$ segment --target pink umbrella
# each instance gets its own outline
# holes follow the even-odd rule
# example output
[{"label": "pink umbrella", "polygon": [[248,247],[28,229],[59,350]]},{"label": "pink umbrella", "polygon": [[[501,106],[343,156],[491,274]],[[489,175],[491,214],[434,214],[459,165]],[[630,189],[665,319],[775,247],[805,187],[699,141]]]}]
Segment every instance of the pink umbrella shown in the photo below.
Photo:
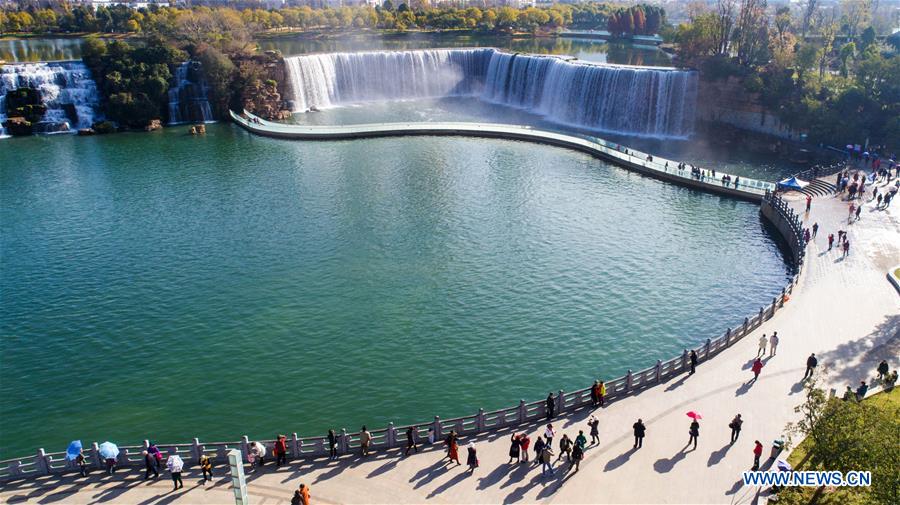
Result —
[{"label": "pink umbrella", "polygon": [[691,418],[697,420],[702,419],[702,417],[700,414],[693,411],[689,411],[686,415]]}]

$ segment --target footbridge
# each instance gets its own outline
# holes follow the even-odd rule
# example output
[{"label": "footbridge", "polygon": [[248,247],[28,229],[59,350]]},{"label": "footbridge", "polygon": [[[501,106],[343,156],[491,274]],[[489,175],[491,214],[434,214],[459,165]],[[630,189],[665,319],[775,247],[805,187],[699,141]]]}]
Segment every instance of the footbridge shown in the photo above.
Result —
[{"label": "footbridge", "polygon": [[775,183],[742,177],[702,167],[700,176],[695,176],[689,168],[679,169],[679,162],[662,158],[593,136],[561,133],[537,129],[528,126],[487,123],[460,122],[382,123],[327,126],[311,126],[272,122],[253,115],[246,111],[241,115],[231,111],[231,117],[235,123],[252,133],[269,137],[300,140],[343,140],[367,138],[403,136],[454,136],[496,138],[546,144],[580,151],[630,170],[685,186],[756,202],[760,202],[768,191],[775,192]]}]

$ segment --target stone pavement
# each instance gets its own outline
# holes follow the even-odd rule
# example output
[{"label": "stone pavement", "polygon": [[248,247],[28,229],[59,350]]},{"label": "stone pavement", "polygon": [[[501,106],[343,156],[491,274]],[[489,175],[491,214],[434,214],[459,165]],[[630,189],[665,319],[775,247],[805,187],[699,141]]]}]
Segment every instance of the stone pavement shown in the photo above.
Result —
[{"label": "stone pavement", "polygon": [[[741,487],[740,473],[752,466],[753,439],[759,439],[768,449],[772,441],[781,437],[786,423],[797,418],[792,408],[803,400],[802,379],[808,354],[816,352],[826,385],[838,389],[875,376],[874,367],[886,357],[895,369],[900,351],[900,297],[884,274],[900,261],[900,221],[897,208],[881,211],[866,203],[860,221],[847,225],[847,203],[831,196],[814,199],[811,214],[803,216],[805,227],[819,222],[819,235],[809,247],[804,272],[791,300],[758,330],[708,362],[701,362],[694,376],[683,375],[595,412],[600,420],[601,444],[590,447],[577,474],[558,467],[555,476],[542,479],[539,467],[529,464],[506,465],[510,431],[494,432],[475,439],[482,465],[472,475],[463,467],[445,465],[438,447],[405,458],[397,451],[375,453],[364,461],[353,455],[337,461],[294,462],[276,472],[272,466],[249,476],[249,489],[253,505],[286,504],[300,483],[310,484],[313,503],[698,503],[757,503],[760,497],[758,489]],[[172,493],[169,480],[144,484],[140,470],[122,471],[111,479],[98,472],[84,478],[50,476],[37,480],[10,483],[0,488],[1,503],[130,504],[144,505],[233,503],[229,480],[217,466],[215,482],[203,487],[195,473],[186,473],[184,490]],[[750,363],[756,354],[759,335],[778,331],[780,342],[776,356],[767,360],[758,382],[750,384]],[[585,420],[591,413],[584,409],[554,420],[559,436],[564,432],[574,438],[579,429],[589,431]],[[827,234],[847,229],[852,247],[846,260],[835,250],[827,252]],[[687,450],[688,410],[703,413],[698,449]],[[631,426],[639,416],[648,427],[643,449],[632,450]],[[745,421],[739,441],[730,446],[728,422],[739,412]],[[544,430],[542,424],[526,427],[533,439]],[[788,195],[797,210],[803,211],[804,199]],[[464,462],[467,439],[462,439],[460,453]]]}]

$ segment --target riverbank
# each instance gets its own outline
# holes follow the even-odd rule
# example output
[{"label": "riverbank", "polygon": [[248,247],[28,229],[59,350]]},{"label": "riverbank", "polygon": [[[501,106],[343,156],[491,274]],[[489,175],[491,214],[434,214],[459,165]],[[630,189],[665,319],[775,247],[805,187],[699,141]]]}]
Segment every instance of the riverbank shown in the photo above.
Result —
[{"label": "riverbank", "polygon": [[[682,376],[596,411],[580,410],[554,420],[558,432],[574,437],[579,429],[587,432],[586,419],[591,413],[599,417],[601,443],[590,447],[578,473],[565,472],[561,466],[553,477],[542,478],[538,468],[530,464],[507,465],[510,430],[461,440],[462,446],[474,440],[482,466],[472,474],[446,463],[439,448],[404,458],[399,450],[379,451],[365,461],[352,454],[336,460],[296,461],[279,470],[265,469],[248,477],[251,498],[271,504],[288,503],[292,492],[301,482],[309,485],[316,503],[420,503],[435,499],[452,503],[493,503],[518,501],[548,503],[636,503],[684,502],[699,503],[750,502],[765,493],[741,485],[740,472],[751,467],[754,438],[767,445],[781,437],[786,423],[797,418],[792,408],[802,401],[802,378],[806,357],[813,351],[819,356],[824,386],[841,388],[870,376],[879,359],[896,359],[898,352],[897,330],[900,326],[900,301],[882,273],[900,258],[900,223],[895,209],[879,211],[866,206],[862,220],[846,226],[846,203],[834,197],[815,198],[811,213],[802,213],[805,201],[797,196],[792,203],[806,224],[819,223],[819,234],[808,249],[808,258],[794,296],[772,319],[710,362],[701,362],[695,375]],[[75,504],[114,499],[118,503],[218,503],[231,499],[230,480],[222,467],[214,469],[215,481],[203,487],[197,474],[189,469],[186,488],[171,494],[168,482],[142,484],[140,469],[124,471],[110,479],[95,472],[86,478],[54,476],[4,485],[0,495],[7,503],[33,503],[60,500]],[[751,384],[749,366],[757,350],[757,337],[777,331],[781,339],[776,356],[768,359],[759,380]],[[827,251],[826,233],[847,228],[854,252],[843,260],[836,251]],[[698,450],[685,447],[689,409],[704,414]],[[639,416],[647,426],[647,436],[641,449],[632,449],[631,425]],[[728,422],[739,411],[745,418],[740,441],[730,446]],[[543,433],[543,422],[514,431],[527,431],[533,439]],[[703,485],[672,485],[701,480]]]}]

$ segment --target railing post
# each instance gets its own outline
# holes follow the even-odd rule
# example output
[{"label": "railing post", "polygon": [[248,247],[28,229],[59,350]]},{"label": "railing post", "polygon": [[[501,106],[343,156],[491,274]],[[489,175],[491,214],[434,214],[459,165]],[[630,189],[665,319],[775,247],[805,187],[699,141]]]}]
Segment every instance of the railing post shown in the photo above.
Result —
[{"label": "railing post", "polygon": [[760,326],[761,325],[763,321],[763,317],[764,311],[763,307],[760,307],[758,315],[758,325],[756,326]]},{"label": "railing post", "polygon": [[37,452],[35,459],[36,467],[38,471],[41,475],[45,475],[49,474],[49,466],[44,448],[39,448]]},{"label": "railing post", "polygon": [[777,297],[773,298],[773,299],[770,317],[774,316],[778,302],[778,298]]},{"label": "railing post", "polygon": [[193,438],[191,450],[192,458],[199,463],[200,457],[202,453],[202,448],[197,437]]},{"label": "railing post", "polygon": [[92,457],[94,464],[97,469],[103,469],[104,467],[101,459],[99,453],[99,446],[97,442],[93,442],[91,447],[92,449]]},{"label": "railing post", "polygon": [[661,369],[662,361],[658,359],[655,368],[655,378],[657,383],[661,382]]},{"label": "railing post", "polygon": [[560,389],[557,396],[556,401],[556,415],[558,416],[564,410],[565,406],[565,395],[564,390]]},{"label": "railing post", "polygon": [[731,339],[732,335],[731,328],[727,328],[725,336],[726,340],[726,347],[730,347],[731,343],[732,345],[732,341]]},{"label": "railing post", "polygon": [[394,448],[396,445],[396,434],[394,424],[393,422],[389,422],[387,430],[387,448]]},{"label": "railing post", "polygon": [[745,317],[743,324],[742,336],[746,336],[748,329],[749,322],[749,318],[747,318]]},{"label": "railing post", "polygon": [[435,439],[435,441],[439,440],[442,436],[442,427],[439,416],[435,416],[434,419],[433,424]]},{"label": "railing post", "polygon": [[241,451],[245,462],[246,460],[247,462],[247,457],[249,454],[249,440],[248,438],[245,434],[241,439],[240,446],[241,444]]},{"label": "railing post", "polygon": [[624,392],[628,393],[631,391],[633,382],[633,375],[631,369],[627,370],[626,379],[626,391]]},{"label": "railing post", "polygon": [[786,294],[786,288],[783,288],[781,292],[781,295],[779,307],[783,307]]},{"label": "railing post", "polygon": [[705,359],[709,359],[710,357],[711,339],[707,338],[705,345]]},{"label": "railing post", "polygon": [[526,407],[524,399],[520,399],[520,403],[518,409],[518,423],[521,424],[525,422],[527,413],[526,411]]},{"label": "railing post", "polygon": [[485,429],[485,413],[483,408],[480,408],[476,417],[476,433],[482,433]]},{"label": "railing post", "polygon": [[688,350],[684,349],[682,356],[682,370],[687,370],[687,369],[689,358]]},{"label": "railing post", "polygon": [[299,458],[301,455],[301,442],[296,431],[291,436],[291,448],[292,458]]},{"label": "railing post", "polygon": [[341,454],[349,454],[349,440],[350,436],[347,432],[346,428],[342,428],[339,437],[339,449]]}]

